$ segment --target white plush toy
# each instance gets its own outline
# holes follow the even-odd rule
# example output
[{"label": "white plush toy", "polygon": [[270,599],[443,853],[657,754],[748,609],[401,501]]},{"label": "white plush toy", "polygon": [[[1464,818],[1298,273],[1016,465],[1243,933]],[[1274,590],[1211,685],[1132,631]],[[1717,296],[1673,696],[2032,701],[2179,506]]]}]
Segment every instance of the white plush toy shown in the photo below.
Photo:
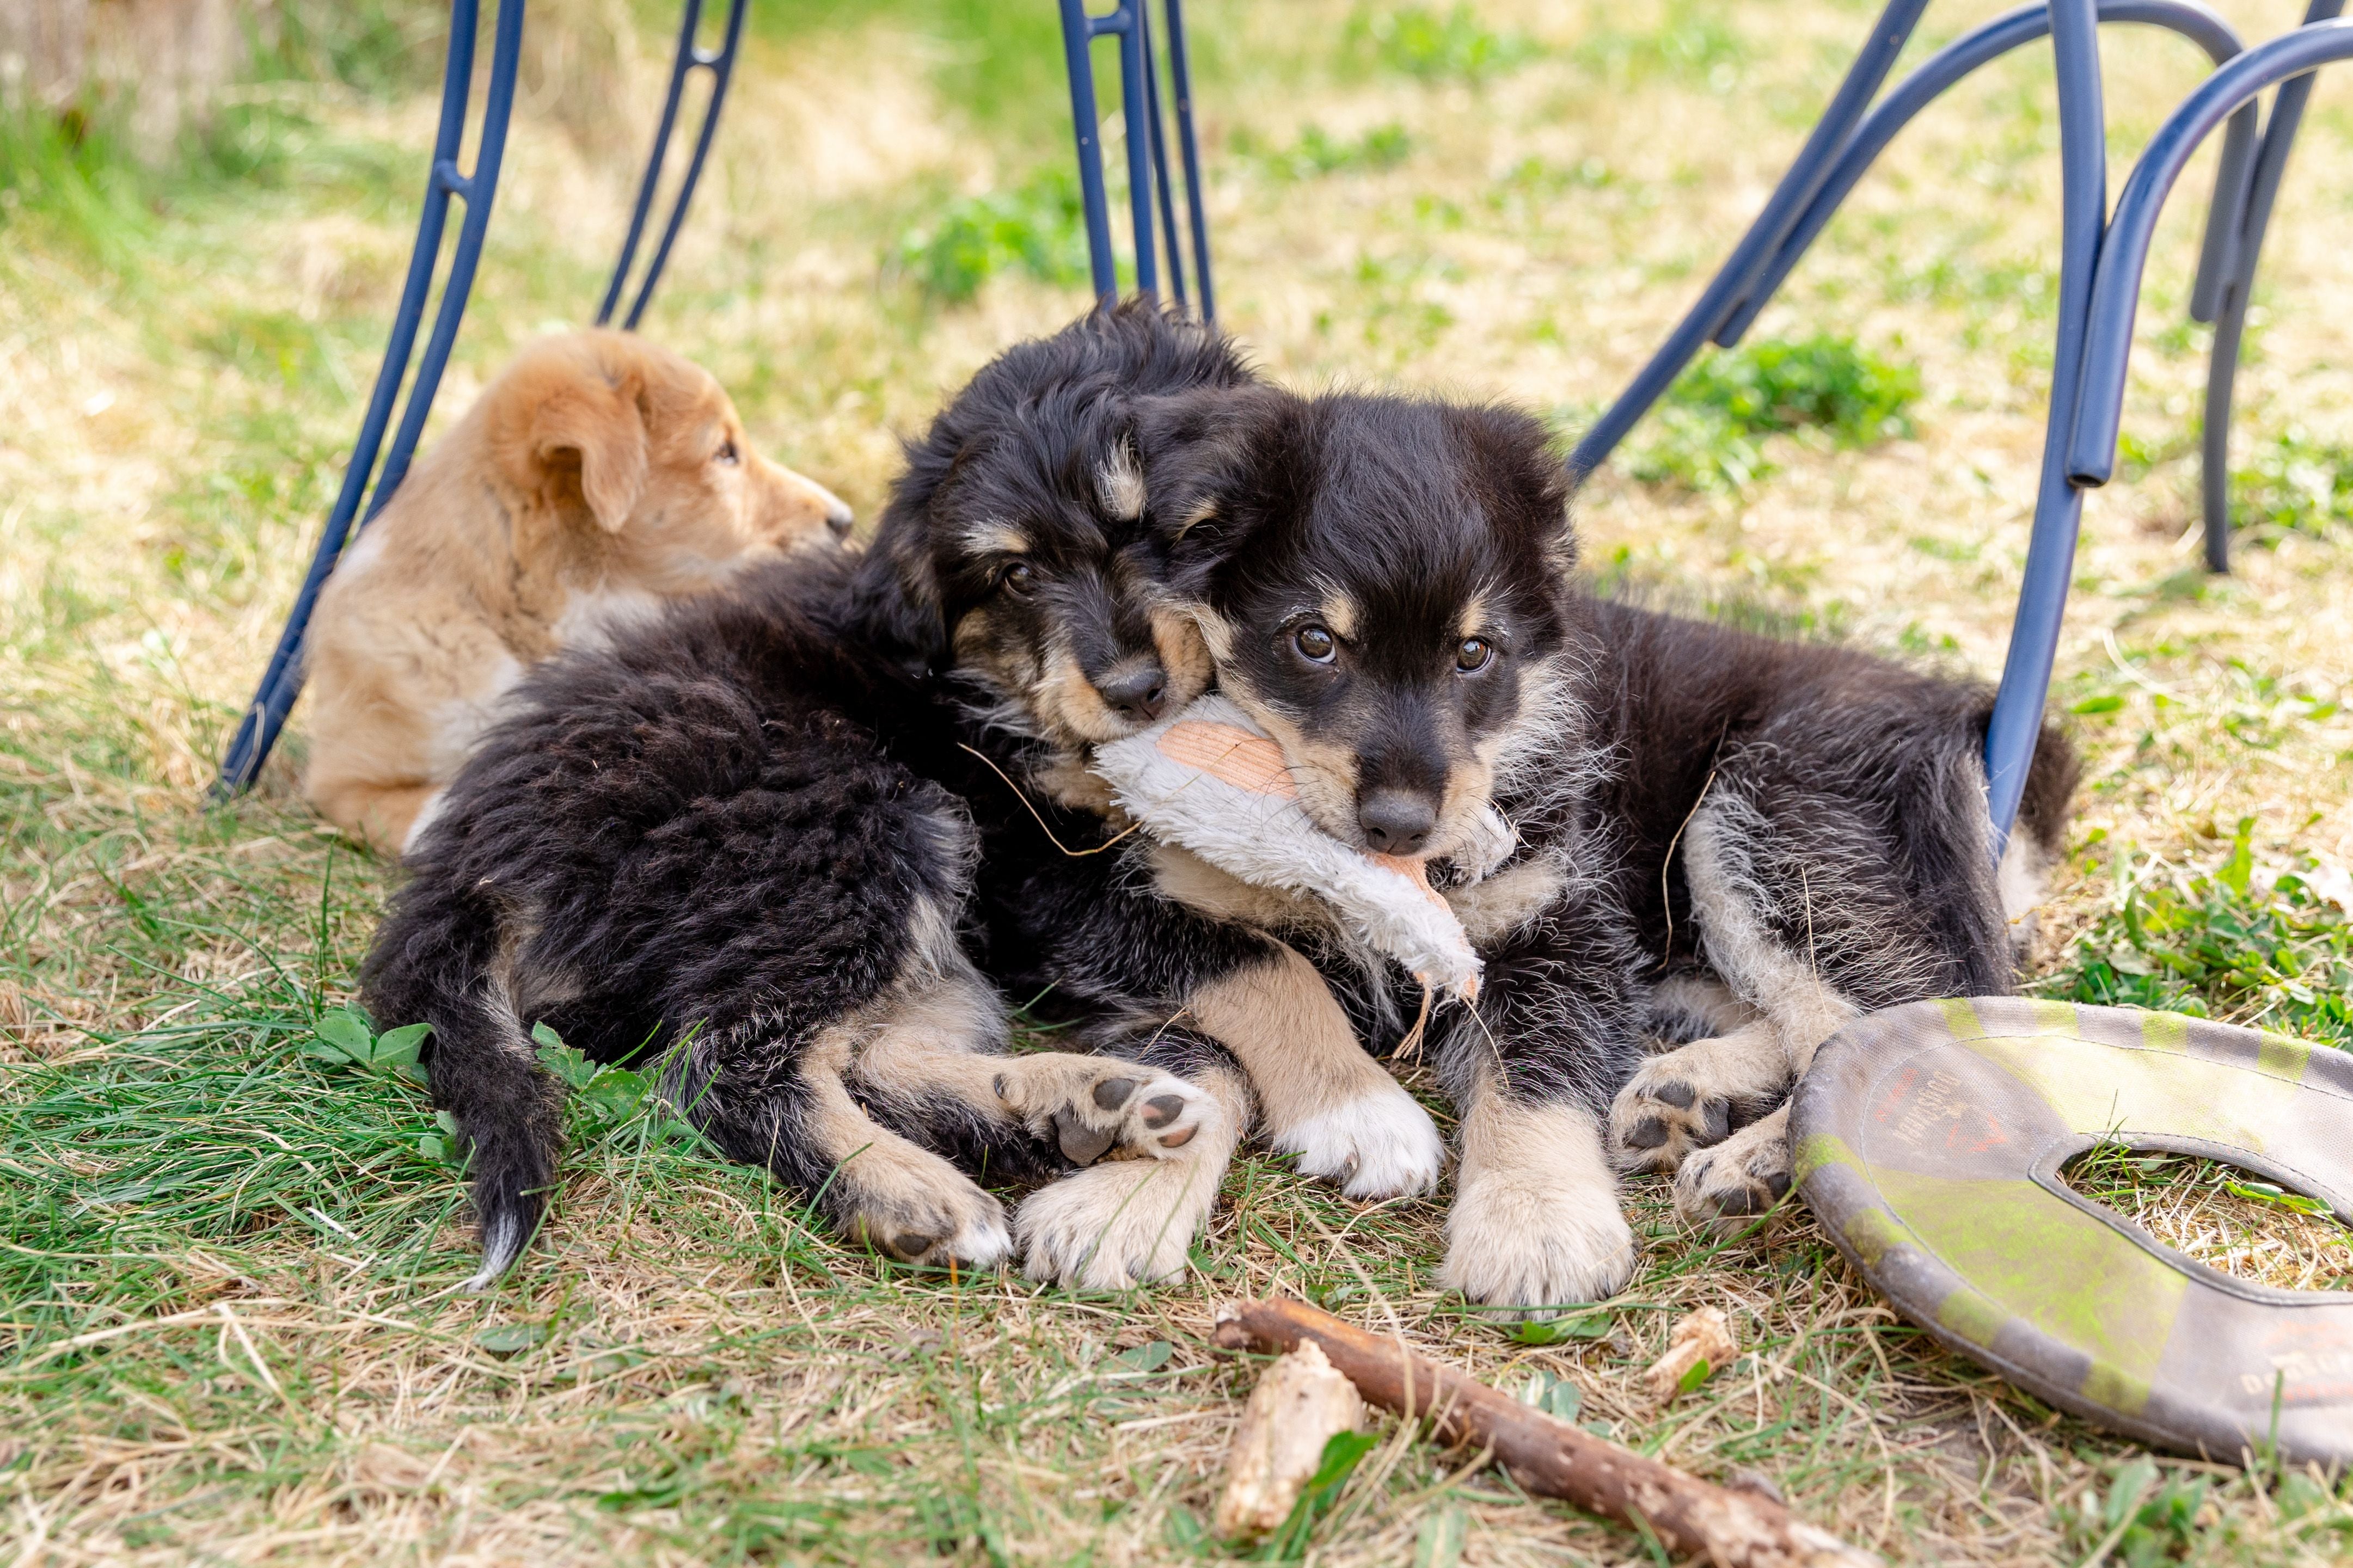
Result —
[{"label": "white plush toy", "polygon": [[[1231,701],[1213,692],[1149,729],[1097,748],[1094,772],[1109,784],[1116,803],[1157,839],[1178,845],[1247,883],[1322,898],[1362,942],[1398,961],[1430,989],[1471,1000],[1477,996],[1482,964],[1448,902],[1430,886],[1423,860],[1367,853],[1345,844],[1320,830],[1303,811],[1280,748]],[[1510,827],[1490,805],[1480,818],[1478,842],[1457,856],[1480,875],[1502,861],[1515,842]]]}]

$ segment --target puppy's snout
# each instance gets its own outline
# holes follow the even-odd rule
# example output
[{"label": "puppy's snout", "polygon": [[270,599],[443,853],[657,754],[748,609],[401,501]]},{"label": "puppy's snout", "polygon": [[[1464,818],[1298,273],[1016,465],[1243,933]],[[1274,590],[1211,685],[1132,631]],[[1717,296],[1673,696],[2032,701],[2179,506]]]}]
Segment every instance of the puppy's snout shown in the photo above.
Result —
[{"label": "puppy's snout", "polygon": [[1166,703],[1166,676],[1161,666],[1155,662],[1116,670],[1093,683],[1103,701],[1120,715],[1135,723],[1146,723],[1159,718]]},{"label": "puppy's snout", "polygon": [[1427,844],[1437,824],[1437,805],[1421,792],[1383,787],[1367,793],[1359,801],[1358,822],[1369,847],[1379,853],[1408,857],[1419,852]]}]

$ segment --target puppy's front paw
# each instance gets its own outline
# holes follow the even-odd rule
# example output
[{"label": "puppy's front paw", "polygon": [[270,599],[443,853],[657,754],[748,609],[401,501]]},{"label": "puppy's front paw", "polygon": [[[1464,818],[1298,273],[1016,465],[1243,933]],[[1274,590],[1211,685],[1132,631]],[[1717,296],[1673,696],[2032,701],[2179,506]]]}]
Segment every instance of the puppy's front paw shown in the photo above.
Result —
[{"label": "puppy's front paw", "polygon": [[1602,1300],[1622,1288],[1632,1272],[1637,1255],[1631,1231],[1611,1194],[1565,1193],[1491,1172],[1460,1194],[1448,1220],[1449,1246],[1440,1276],[1441,1287],[1459,1290],[1472,1302],[1546,1316],[1539,1310]]},{"label": "puppy's front paw", "polygon": [[1128,1154],[1167,1159],[1189,1145],[1208,1122],[1220,1115],[1208,1094],[1182,1079],[1123,1059],[1063,1053],[1045,1053],[1008,1058],[992,1081],[997,1096],[1034,1138],[1051,1139],[1073,1163],[1087,1165],[1116,1148]]},{"label": "puppy's front paw", "polygon": [[1718,1143],[1786,1098],[1789,1079],[1785,1058],[1767,1026],[1755,1026],[1651,1057],[1619,1094],[1609,1111],[1609,1148],[1620,1169],[1665,1173],[1676,1171],[1697,1151]]},{"label": "puppy's front paw", "polygon": [[1788,1110],[1786,1107],[1687,1160],[1677,1175],[1674,1189],[1678,1209],[1693,1223],[1720,1234],[1736,1231],[1754,1216],[1766,1213],[1787,1194],[1791,1184],[1791,1163],[1787,1134]]},{"label": "puppy's front paw", "polygon": [[904,1187],[889,1194],[861,1190],[851,1183],[843,1215],[843,1227],[853,1238],[904,1262],[983,1270],[994,1268],[1012,1255],[1013,1244],[1002,1205],[993,1196],[960,1176],[954,1185],[943,1184],[928,1191]]},{"label": "puppy's front paw", "polygon": [[1300,1168],[1305,1173],[1339,1182],[1345,1195],[1365,1201],[1426,1193],[1435,1189],[1444,1161],[1445,1144],[1428,1112],[1406,1090],[1391,1083],[1273,1132],[1275,1147],[1300,1154]]},{"label": "puppy's front paw", "polygon": [[1076,1173],[1037,1192],[1020,1205],[1015,1222],[1026,1274],[1042,1282],[1100,1289],[1122,1289],[1181,1275],[1191,1242],[1205,1223],[1214,1203],[1222,1161],[1113,1161]]}]

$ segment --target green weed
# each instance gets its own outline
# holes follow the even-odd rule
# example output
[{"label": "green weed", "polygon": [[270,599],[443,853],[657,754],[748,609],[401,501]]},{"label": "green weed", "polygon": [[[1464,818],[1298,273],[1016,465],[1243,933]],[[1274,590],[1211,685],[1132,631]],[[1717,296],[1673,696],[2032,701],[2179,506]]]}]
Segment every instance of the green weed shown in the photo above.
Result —
[{"label": "green weed", "polygon": [[2077,1002],[2137,1006],[2232,1019],[2339,1046],[2353,1046],[2353,923],[2314,880],[2324,876],[2311,860],[2272,875],[2259,874],[2253,853],[2253,818],[2238,823],[2227,857],[2210,869],[2188,872],[2137,867],[2119,846],[2113,871],[2121,897],[2080,939],[2065,966],[2044,984],[2045,994]]},{"label": "green weed", "polygon": [[970,300],[991,276],[1012,267],[1045,283],[1070,284],[1084,279],[1087,262],[1082,206],[1075,178],[1059,172],[1038,175],[1011,192],[967,197],[948,204],[933,220],[901,236],[890,260],[891,268],[911,280],[927,299],[952,305]]},{"label": "green weed", "polygon": [[1739,69],[1750,52],[1739,35],[1725,24],[1719,7],[1697,5],[1690,0],[1674,0],[1659,26],[1648,31],[1633,31],[1611,26],[1594,31],[1577,46],[1572,58],[1588,72],[1620,88],[1651,78],[1703,80],[1714,92],[1726,92],[1739,80]]},{"label": "green weed", "polygon": [[1260,151],[1253,138],[1238,133],[1234,140],[1235,151],[1245,157],[1252,156],[1270,175],[1279,179],[1308,179],[1344,172],[1385,170],[1399,164],[1410,155],[1413,141],[1401,122],[1392,121],[1372,128],[1353,140],[1335,136],[1310,123],[1291,147],[1279,151]]},{"label": "green weed", "polygon": [[1460,3],[1442,14],[1426,7],[1408,6],[1382,12],[1359,11],[1351,18],[1346,35],[1351,49],[1368,54],[1383,68],[1430,81],[1476,80],[1510,71],[1538,57],[1544,51],[1535,40],[1524,35],[1494,32],[1484,26],[1470,5]]},{"label": "green weed", "polygon": [[1684,372],[1658,409],[1652,429],[1630,454],[1630,469],[1639,480],[1703,491],[1739,491],[1772,469],[1762,443],[1767,435],[1813,430],[1836,447],[1857,447],[1916,433],[1908,409],[1923,389],[1918,370],[1860,348],[1851,337],[1818,334],[1798,341],[1760,340],[1702,359]]},{"label": "green weed", "polygon": [[2290,531],[2323,535],[2353,520],[2353,446],[2316,439],[2301,426],[2293,426],[2257,447],[2246,464],[2232,472],[2233,521],[2256,541]]}]

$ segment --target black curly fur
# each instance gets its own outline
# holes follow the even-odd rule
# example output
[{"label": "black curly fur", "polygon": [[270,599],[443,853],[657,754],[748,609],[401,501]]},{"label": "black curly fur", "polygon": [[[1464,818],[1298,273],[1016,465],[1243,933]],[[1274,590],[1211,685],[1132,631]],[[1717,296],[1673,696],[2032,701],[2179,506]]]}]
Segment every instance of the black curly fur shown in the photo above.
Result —
[{"label": "black curly fur", "polygon": [[[871,551],[852,565],[784,563],[678,609],[606,650],[563,655],[528,678],[421,837],[363,969],[364,1003],[380,1021],[433,1025],[425,1057],[434,1096],[469,1139],[488,1280],[514,1261],[540,1220],[561,1145],[561,1087],[537,1062],[529,1026],[543,1020],[599,1062],[661,1056],[670,1093],[721,1150],[817,1192],[838,1221],[876,1224],[845,1151],[812,1135],[803,1053],[830,1027],[900,1003],[912,973],[969,975],[954,937],[965,926],[979,843],[961,794],[987,782],[984,812],[1023,809],[955,743],[977,742],[1018,777],[1071,745],[1018,683],[1045,647],[1073,648],[1086,678],[1156,657],[1145,615],[1158,561],[1135,521],[1104,512],[1097,469],[1124,442],[1134,399],[1249,377],[1225,341],[1140,302],[1096,312],[1055,336],[1018,346],[984,369],[914,443]],[[867,1086],[865,1110],[914,1143],[1006,1176],[1042,1173],[1063,1163],[1037,1131],[918,1085]],[[1004,556],[971,543],[972,523],[1018,520],[1044,591],[1008,594]],[[955,652],[955,635],[987,610],[992,634],[977,665]],[[993,1012],[974,1026],[1001,1049],[1004,1021]]]}]

